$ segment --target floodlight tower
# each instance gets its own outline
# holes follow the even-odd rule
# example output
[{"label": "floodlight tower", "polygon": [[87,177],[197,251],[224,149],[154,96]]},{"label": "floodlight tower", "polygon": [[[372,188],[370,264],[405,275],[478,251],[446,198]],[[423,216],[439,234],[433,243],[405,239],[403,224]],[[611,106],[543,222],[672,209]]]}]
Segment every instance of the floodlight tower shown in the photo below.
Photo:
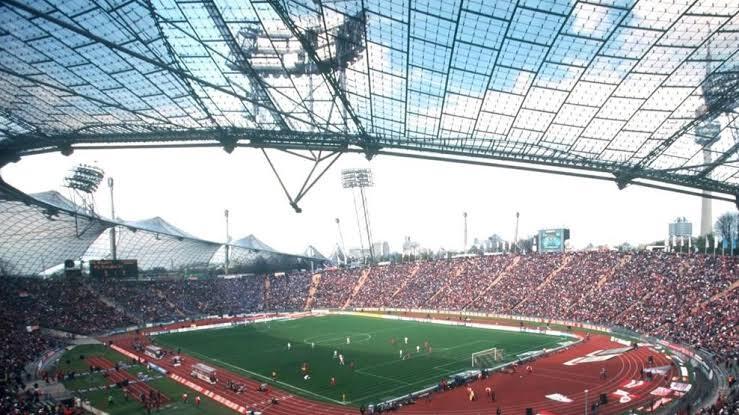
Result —
[{"label": "floodlight tower", "polygon": [[[117,258],[116,233],[116,227],[112,226],[110,230],[110,241],[111,259],[116,260]],[[108,186],[110,190],[111,216],[111,220],[115,221],[114,195],[114,179],[110,176],[107,181]]]},{"label": "floodlight tower", "polygon": [[516,250],[517,252],[518,250],[518,238],[519,220],[519,216],[520,216],[519,212],[516,212],[516,217],[514,235],[514,246]]},{"label": "floodlight tower", "polygon": [[224,272],[227,276],[229,273],[229,255],[231,238],[230,234],[229,219],[229,210],[224,208],[225,224],[226,234],[225,255],[224,268]]},{"label": "floodlight tower", "polygon": [[344,259],[344,265],[347,265],[346,254],[346,250],[343,235],[343,233],[341,229],[340,219],[335,217],[335,221],[337,226],[339,241],[338,239],[337,246],[343,251]]},{"label": "floodlight tower", "polygon": [[96,166],[84,164],[79,164],[70,170],[64,180],[64,186],[70,190],[72,201],[83,210],[90,214],[94,214],[95,210],[95,203],[94,194],[97,190],[104,177],[104,171]]},{"label": "floodlight tower", "polygon": [[[80,164],[70,170],[64,178],[64,182],[63,186],[69,189],[71,199],[74,205],[75,213],[82,213],[91,216],[95,216],[95,203],[94,194],[97,190],[99,185],[104,177],[104,171],[96,166],[84,164]],[[83,229],[79,229],[78,215],[75,214],[75,233],[79,237],[92,225],[93,221],[87,221],[87,226]]]},{"label": "floodlight tower", "polygon": [[[359,192],[362,204],[365,227],[365,232],[369,246],[369,258],[371,262],[374,262],[374,255],[372,243],[372,238],[370,222],[367,206],[367,200],[364,188],[374,187],[374,183],[371,170],[367,168],[362,168],[358,169],[343,169],[341,175],[343,188],[347,189],[351,189],[354,197],[354,189],[359,189]],[[361,242],[361,230],[360,232],[360,244]],[[356,200],[355,202],[355,209],[356,207]]]},{"label": "floodlight tower", "polygon": [[464,226],[464,243],[463,252],[466,253],[467,251],[468,234],[467,217],[468,216],[467,212],[463,212]]}]

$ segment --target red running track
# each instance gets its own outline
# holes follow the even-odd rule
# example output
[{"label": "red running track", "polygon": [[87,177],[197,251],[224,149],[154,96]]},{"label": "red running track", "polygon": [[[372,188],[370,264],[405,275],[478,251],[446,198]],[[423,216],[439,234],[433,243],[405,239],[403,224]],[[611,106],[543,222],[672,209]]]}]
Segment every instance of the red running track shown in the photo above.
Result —
[{"label": "red running track", "polygon": [[129,381],[128,391],[137,401],[144,403],[141,398],[142,394],[147,400],[152,394],[157,394],[161,397],[160,404],[165,406],[169,401],[168,397],[150,386],[147,383],[141,382],[125,370],[115,370],[115,365],[107,359],[100,357],[88,357],[86,360],[93,366],[105,370],[105,374],[109,379],[115,383],[125,380]]},{"label": "red running track", "polygon": [[[441,414],[472,415],[494,413],[499,406],[503,414],[525,414],[525,409],[531,407],[535,413],[565,415],[585,413],[585,390],[588,389],[588,401],[591,405],[603,393],[608,395],[609,403],[599,408],[598,415],[614,415],[649,403],[657,398],[648,393],[658,387],[669,385],[675,370],[672,366],[666,376],[658,376],[638,389],[627,389],[622,386],[631,380],[640,380],[640,369],[644,368],[648,355],[654,356],[655,366],[666,366],[672,363],[667,357],[650,348],[639,347],[604,362],[584,363],[568,367],[564,363],[597,350],[624,348],[622,344],[613,342],[606,336],[597,335],[585,342],[563,351],[538,359],[531,364],[533,371],[530,375],[521,367],[515,374],[497,373],[487,379],[475,381],[471,385],[478,399],[470,402],[465,388],[459,388],[432,396],[430,400],[420,400],[415,404],[404,408],[399,412],[417,415]],[[612,393],[619,389],[635,395],[629,403],[619,403]],[[574,402],[563,403],[548,399],[546,395],[560,393]],[[495,391],[496,401],[492,402],[484,393],[488,385]],[[600,378],[600,370],[605,367],[608,375],[606,379]]]},{"label": "red running track", "polygon": [[[599,408],[598,415],[615,415],[632,408],[648,405],[657,398],[648,393],[660,386],[667,386],[676,372],[672,365],[666,376],[658,376],[638,389],[626,389],[622,386],[630,381],[638,379],[649,355],[654,357],[656,366],[669,366],[672,362],[666,356],[650,348],[640,348],[623,353],[604,362],[584,363],[572,366],[563,365],[568,361],[598,350],[624,348],[622,344],[611,341],[608,336],[594,335],[590,340],[532,362],[533,373],[528,374],[521,367],[516,374],[497,373],[489,378],[471,383],[479,399],[469,402],[465,388],[460,388],[432,395],[430,400],[422,399],[412,405],[403,408],[398,412],[417,415],[445,414],[456,415],[474,415],[494,413],[497,407],[501,408],[503,414],[525,414],[525,408],[532,407],[535,413],[557,415],[583,414],[585,406],[585,389],[589,389],[588,402],[598,399],[601,393],[608,393],[609,403]],[[154,361],[159,366],[248,409],[252,409],[270,415],[288,415],[321,414],[330,415],[359,414],[356,408],[311,401],[271,387],[267,393],[257,391],[260,382],[235,374],[224,369],[218,368],[218,383],[214,385],[191,377],[188,368],[200,360],[183,354],[183,364],[175,368],[167,358]],[[132,346],[135,336],[116,336],[115,343],[145,360],[149,358],[134,351]],[[630,392],[633,396],[630,402],[619,403],[612,393],[619,389]],[[227,380],[246,385],[244,393],[235,393],[225,387]],[[548,399],[545,395],[559,393],[571,399],[572,403],[563,403]],[[496,392],[496,403],[486,399],[484,388],[490,385]],[[601,379],[600,372],[605,366],[609,377]],[[278,404],[270,404],[272,396],[278,398]],[[142,335],[138,341],[147,342]]]}]

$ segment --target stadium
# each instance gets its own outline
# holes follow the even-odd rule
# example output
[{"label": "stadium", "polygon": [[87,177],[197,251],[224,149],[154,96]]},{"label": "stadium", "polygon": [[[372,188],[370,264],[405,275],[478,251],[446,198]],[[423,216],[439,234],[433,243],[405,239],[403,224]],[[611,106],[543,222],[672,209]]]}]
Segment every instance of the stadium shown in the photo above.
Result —
[{"label": "stadium", "polygon": [[[0,414],[326,414],[506,415],[739,414],[739,123],[739,3],[733,0],[113,0],[0,0]],[[665,221],[700,207],[699,227],[685,217]]]}]

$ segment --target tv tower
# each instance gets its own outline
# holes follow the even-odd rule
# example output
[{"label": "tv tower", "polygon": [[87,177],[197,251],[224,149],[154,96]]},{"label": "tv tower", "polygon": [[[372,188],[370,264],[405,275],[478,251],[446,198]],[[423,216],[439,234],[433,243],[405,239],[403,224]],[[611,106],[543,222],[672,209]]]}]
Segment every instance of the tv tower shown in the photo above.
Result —
[{"label": "tv tower", "polygon": [[[711,117],[696,125],[696,136],[695,143],[703,147],[703,161],[706,166],[710,165],[712,161],[712,155],[711,148],[714,143],[720,139],[721,126],[717,117]],[[704,190],[701,205],[700,237],[712,233],[713,226],[712,211],[712,200],[708,191]],[[707,109],[709,105],[709,99],[708,82],[704,82],[702,86],[702,93],[704,100],[704,105],[696,111],[696,116],[701,116]],[[711,66],[712,58],[710,40],[707,45],[705,71],[705,79],[709,79],[711,75]]]}]

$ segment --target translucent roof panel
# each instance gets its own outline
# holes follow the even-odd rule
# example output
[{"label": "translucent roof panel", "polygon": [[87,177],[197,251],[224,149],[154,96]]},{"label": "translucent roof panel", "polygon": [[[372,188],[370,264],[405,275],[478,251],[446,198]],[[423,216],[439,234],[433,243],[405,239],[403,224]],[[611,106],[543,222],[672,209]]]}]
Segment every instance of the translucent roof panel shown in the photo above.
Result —
[{"label": "translucent roof panel", "polygon": [[94,143],[121,143],[128,146],[167,141],[300,149],[330,148],[374,154],[383,150],[421,151],[587,169],[615,175],[624,183],[640,178],[731,194],[739,193],[736,116],[739,105],[739,4],[734,0],[605,0],[591,3],[566,0],[396,0],[379,2],[291,0],[105,2],[7,0],[0,7],[0,150],[11,160],[18,156]]},{"label": "translucent roof panel", "polygon": [[[300,269],[311,270],[311,261],[315,268],[323,266],[326,260],[315,258],[312,261],[305,257],[281,254],[276,252],[255,250],[232,245],[229,249],[229,268],[231,272],[262,273]],[[211,260],[211,264],[219,267],[225,265],[225,247],[221,247],[215,254]]]},{"label": "translucent roof panel", "polygon": [[0,189],[0,275],[35,275],[59,267],[68,259],[78,260],[107,227],[107,223],[96,219],[83,216],[76,217],[68,212],[48,206],[33,205],[19,200]]},{"label": "translucent roof panel", "polygon": [[[122,226],[116,227],[117,255],[118,259],[136,259],[140,269],[145,271],[154,269],[179,270],[189,267],[196,267],[205,268],[213,255],[220,245],[215,243],[154,232],[144,229]],[[110,237],[108,231],[84,254],[88,258],[110,258]]]},{"label": "translucent roof panel", "polygon": [[[197,238],[158,217],[141,221],[126,221],[116,222],[90,214],[57,192],[53,191],[39,193],[29,196],[0,181],[0,275],[28,276],[61,271],[65,260],[111,259],[111,229],[115,227],[117,259],[136,259],[140,270],[144,271],[196,269],[222,268],[224,261],[224,244]],[[299,256],[277,252],[251,235],[239,242],[252,246],[232,247],[232,263],[239,272],[261,272],[306,269],[323,266],[326,258],[310,256]]]}]

